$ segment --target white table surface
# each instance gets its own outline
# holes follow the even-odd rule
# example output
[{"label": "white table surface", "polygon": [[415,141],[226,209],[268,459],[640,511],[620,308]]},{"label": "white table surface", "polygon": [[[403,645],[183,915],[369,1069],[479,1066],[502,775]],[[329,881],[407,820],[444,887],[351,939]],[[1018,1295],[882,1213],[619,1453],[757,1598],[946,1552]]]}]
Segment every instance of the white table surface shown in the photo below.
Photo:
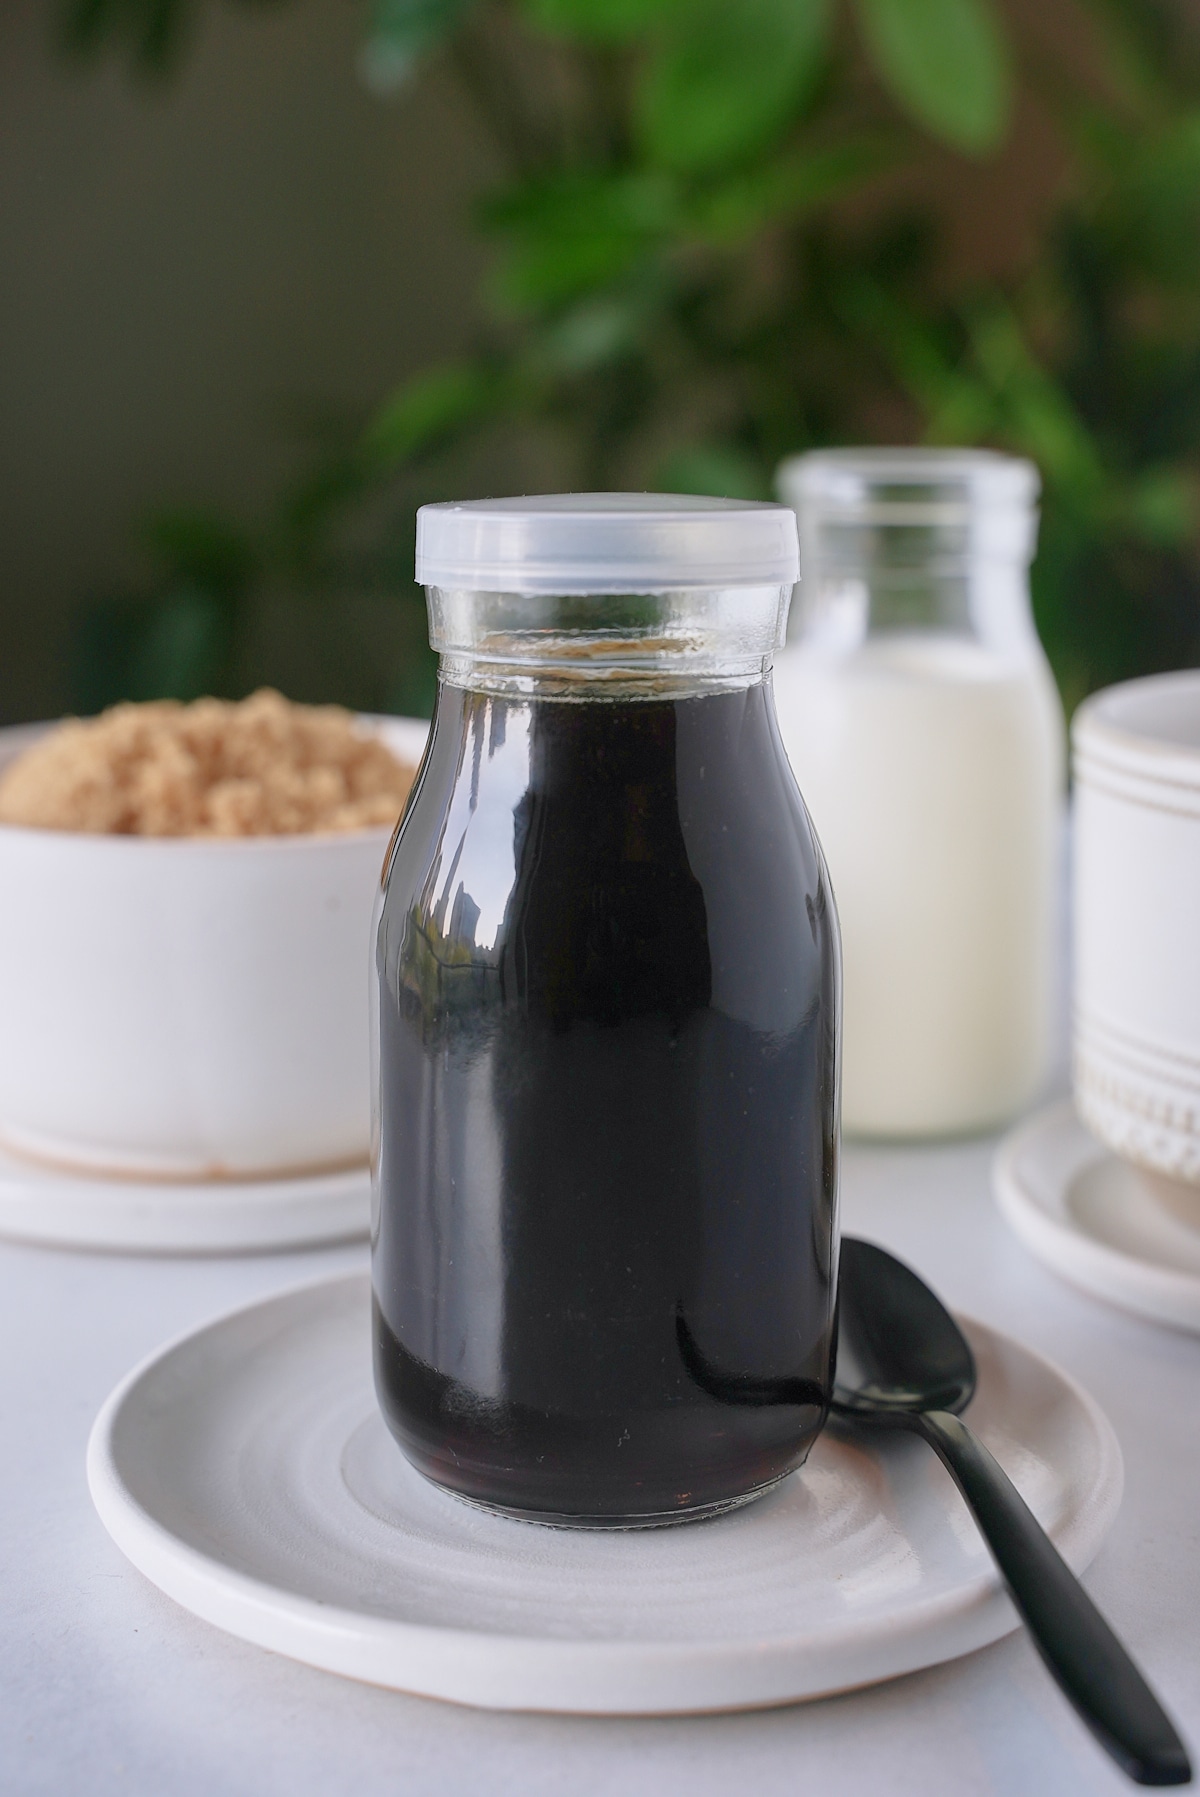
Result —
[{"label": "white table surface", "polygon": [[[543,1797],[713,1797],[733,1791],[785,1797],[1047,1797],[1128,1789],[1058,1695],[1027,1640],[1018,1634],[962,1660],[858,1693],[770,1712],[688,1719],[597,1720],[486,1713],[354,1685],[229,1638],[174,1606],[125,1562],[93,1514],[83,1474],[86,1437],[99,1404],[129,1367],[167,1338],[287,1285],[367,1264],[365,1247],[209,1262],[104,1257],[0,1244],[0,1441],[0,1789],[10,1797],[33,1793],[176,1797],[341,1797]],[[951,1302],[1051,1356],[1091,1390],[1110,1415],[1127,1459],[1122,1512],[1086,1582],[1157,1687],[1196,1751],[1200,1737],[1200,1339],[1140,1321],[1075,1292],[1044,1271],[1008,1233],[988,1194],[989,1143],[906,1151],[851,1149],[845,1157],[843,1224],[903,1253]]]}]

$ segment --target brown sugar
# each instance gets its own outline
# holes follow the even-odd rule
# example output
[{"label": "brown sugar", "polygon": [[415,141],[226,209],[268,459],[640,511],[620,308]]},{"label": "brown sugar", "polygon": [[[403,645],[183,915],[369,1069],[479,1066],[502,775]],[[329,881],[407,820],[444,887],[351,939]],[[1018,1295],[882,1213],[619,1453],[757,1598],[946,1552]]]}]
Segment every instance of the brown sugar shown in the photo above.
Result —
[{"label": "brown sugar", "polygon": [[92,720],[67,720],[25,752],[0,777],[0,823],[51,830],[164,837],[241,837],[349,830],[394,825],[412,784],[415,770],[400,763],[378,737],[365,733],[347,710],[294,704],[268,688],[237,704],[204,697],[188,705],[172,701],[118,705]]}]

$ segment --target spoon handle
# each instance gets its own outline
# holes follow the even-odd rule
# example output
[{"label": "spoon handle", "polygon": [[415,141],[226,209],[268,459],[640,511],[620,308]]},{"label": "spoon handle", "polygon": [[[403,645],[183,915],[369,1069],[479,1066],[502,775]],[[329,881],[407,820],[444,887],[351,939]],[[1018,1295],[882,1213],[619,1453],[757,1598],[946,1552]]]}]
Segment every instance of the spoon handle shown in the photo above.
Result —
[{"label": "spoon handle", "polygon": [[944,1462],[974,1514],[994,1556],[1012,1598],[1048,1668],[1103,1747],[1136,1783],[1159,1786],[1190,1783],[1191,1769],[1183,1743],[1140,1672],[992,1455],[956,1415],[941,1411],[913,1414],[913,1423]]}]

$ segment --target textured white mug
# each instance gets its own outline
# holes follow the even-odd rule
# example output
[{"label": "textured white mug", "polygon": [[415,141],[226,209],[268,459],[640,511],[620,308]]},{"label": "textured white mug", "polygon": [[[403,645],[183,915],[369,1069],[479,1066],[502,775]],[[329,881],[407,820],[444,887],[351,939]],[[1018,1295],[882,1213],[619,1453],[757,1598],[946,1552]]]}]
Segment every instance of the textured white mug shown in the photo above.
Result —
[{"label": "textured white mug", "polygon": [[1077,1108],[1092,1131],[1120,1156],[1153,1174],[1200,1187],[1200,669],[1133,681],[1096,694],[1079,709],[1073,727],[1075,787],[1075,972],[1074,1079]]}]

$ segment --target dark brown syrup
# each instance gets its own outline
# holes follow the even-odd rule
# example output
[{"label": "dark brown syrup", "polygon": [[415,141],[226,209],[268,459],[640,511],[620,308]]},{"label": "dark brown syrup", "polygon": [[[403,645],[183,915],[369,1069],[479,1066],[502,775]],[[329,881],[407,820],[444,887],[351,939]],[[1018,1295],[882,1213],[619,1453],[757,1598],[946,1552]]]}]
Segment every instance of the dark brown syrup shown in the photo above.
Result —
[{"label": "dark brown syrup", "polygon": [[835,1271],[837,942],[826,873],[779,739],[769,685],[672,700],[576,701],[505,696],[441,687],[430,749],[391,860],[376,952],[380,990],[378,1203],[373,1259],[376,1385],[388,1424],[417,1468],[457,1494],[547,1520],[625,1524],[705,1511],[767,1487],[802,1461],[824,1419],[830,1388]]}]

